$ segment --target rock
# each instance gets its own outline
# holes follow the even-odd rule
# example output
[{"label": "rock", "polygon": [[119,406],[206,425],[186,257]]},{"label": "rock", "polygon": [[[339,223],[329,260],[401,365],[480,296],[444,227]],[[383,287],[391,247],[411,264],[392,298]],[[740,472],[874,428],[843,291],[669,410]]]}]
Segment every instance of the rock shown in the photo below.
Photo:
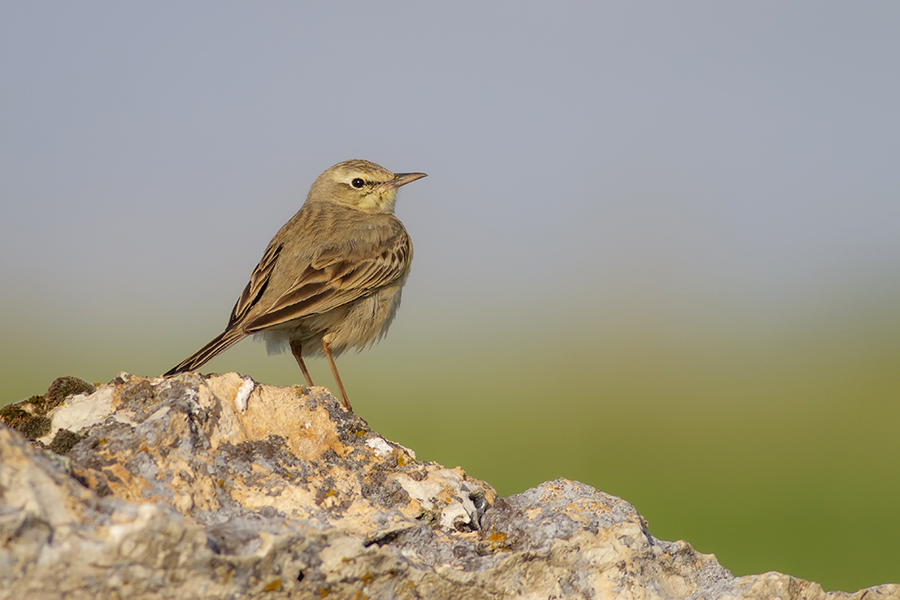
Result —
[{"label": "rock", "polygon": [[0,419],[9,426],[19,431],[29,439],[33,440],[44,435],[50,430],[51,424],[47,414],[69,396],[80,393],[92,393],[97,390],[94,385],[73,377],[60,377],[53,382],[45,395],[33,396],[27,400],[0,408]]},{"label": "rock", "polygon": [[559,479],[501,500],[491,486],[455,469],[416,460],[414,452],[381,437],[323,388],[264,386],[233,373],[207,377],[191,374],[152,379],[120,374],[112,383],[93,389],[70,384],[68,397],[5,409],[0,416],[16,425],[39,416],[43,426],[29,429],[34,440],[0,425],[0,598],[473,598],[862,598],[900,598],[900,585],[886,585],[852,594],[824,593],[818,585],[776,573],[735,578],[711,556],[695,552],[688,543],[656,540],[631,504],[580,483]]}]

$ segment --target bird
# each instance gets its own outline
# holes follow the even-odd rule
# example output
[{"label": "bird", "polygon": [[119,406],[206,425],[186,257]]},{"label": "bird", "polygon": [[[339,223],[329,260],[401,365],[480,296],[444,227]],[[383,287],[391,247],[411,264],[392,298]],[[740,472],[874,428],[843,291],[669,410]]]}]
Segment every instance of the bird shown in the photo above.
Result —
[{"label": "bird", "polygon": [[303,358],[325,354],[341,393],[343,405],[348,411],[352,410],[334,358],[350,348],[364,349],[385,335],[398,310],[403,286],[409,274],[413,255],[412,241],[402,223],[394,214],[397,190],[402,186],[427,176],[420,172],[394,173],[370,161],[355,159],[338,163],[324,171],[314,182],[302,207],[273,237],[232,310],[225,330],[203,347],[167,372],[165,376],[193,371],[249,335],[260,336],[272,353],[289,347],[309,386],[314,385]]}]

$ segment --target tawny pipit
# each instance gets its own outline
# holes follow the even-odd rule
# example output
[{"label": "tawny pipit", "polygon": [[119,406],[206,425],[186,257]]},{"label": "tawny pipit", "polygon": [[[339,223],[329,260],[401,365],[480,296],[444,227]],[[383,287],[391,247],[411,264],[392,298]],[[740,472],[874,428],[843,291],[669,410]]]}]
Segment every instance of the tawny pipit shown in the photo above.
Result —
[{"label": "tawny pipit", "polygon": [[165,374],[169,375],[194,370],[250,334],[261,334],[270,350],[289,346],[309,385],[314,385],[302,357],[326,354],[346,408],[352,411],[333,357],[352,347],[363,348],[374,343],[385,334],[399,307],[402,287],[409,272],[413,253],[412,242],[401,222],[393,215],[397,190],[401,186],[426,176],[422,173],[393,173],[374,163],[362,160],[351,160],[334,165],[319,176],[312,186],[303,206],[274,236],[233,309],[225,331]]}]

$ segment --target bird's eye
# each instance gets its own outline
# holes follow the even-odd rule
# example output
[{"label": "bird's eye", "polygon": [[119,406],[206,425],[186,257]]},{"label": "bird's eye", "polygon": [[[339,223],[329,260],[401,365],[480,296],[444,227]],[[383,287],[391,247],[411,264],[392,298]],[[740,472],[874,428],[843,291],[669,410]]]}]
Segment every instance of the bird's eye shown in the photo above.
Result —
[{"label": "bird's eye", "polygon": [[364,186],[365,183],[363,179],[359,178],[355,178],[351,181],[351,185],[353,188],[360,189]]}]

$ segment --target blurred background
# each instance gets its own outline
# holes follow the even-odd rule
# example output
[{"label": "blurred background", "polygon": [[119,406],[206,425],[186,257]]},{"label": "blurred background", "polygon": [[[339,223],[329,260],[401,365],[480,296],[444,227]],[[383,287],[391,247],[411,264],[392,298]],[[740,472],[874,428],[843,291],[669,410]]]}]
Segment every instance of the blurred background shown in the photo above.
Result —
[{"label": "blurred background", "polygon": [[[120,371],[156,377],[217,335],[271,236],[298,209],[317,174],[347,158],[367,158],[395,171],[425,171],[431,176],[402,189],[396,210],[415,242],[416,256],[401,310],[386,341],[367,352],[338,360],[355,409],[373,428],[430,460],[464,468],[508,496],[560,476],[579,480],[634,503],[659,539],[685,539],[739,575],[777,570],[845,591],[900,579],[900,476],[900,3],[878,2],[627,3],[412,3],[4,3],[0,9],[0,370],[3,404],[43,392],[58,375],[107,382]],[[264,346],[247,340],[208,364],[202,372],[239,371],[271,385],[303,380],[290,355],[267,357]],[[326,361],[310,363],[318,384],[334,385]]]}]

